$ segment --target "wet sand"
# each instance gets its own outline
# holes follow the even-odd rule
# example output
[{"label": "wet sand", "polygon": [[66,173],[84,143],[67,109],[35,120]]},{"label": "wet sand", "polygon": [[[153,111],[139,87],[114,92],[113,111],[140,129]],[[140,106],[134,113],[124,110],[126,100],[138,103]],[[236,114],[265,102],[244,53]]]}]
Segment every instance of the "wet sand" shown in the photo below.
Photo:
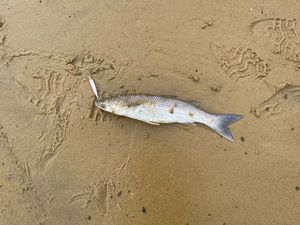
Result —
[{"label": "wet sand", "polygon": [[[3,0],[0,5],[0,225],[58,224],[157,225],[197,225],[201,224],[252,225],[293,225],[300,224],[300,55],[299,1],[186,1],[182,2],[166,1],[74,1],[41,0],[31,1]],[[232,144],[204,126],[167,125],[155,126],[102,112],[94,106],[94,97],[87,80],[88,75],[92,76],[103,94],[136,93],[148,93],[160,95],[176,95],[182,99],[199,101],[203,109],[215,113],[236,113],[244,115],[244,119],[231,126],[235,140]]]}]

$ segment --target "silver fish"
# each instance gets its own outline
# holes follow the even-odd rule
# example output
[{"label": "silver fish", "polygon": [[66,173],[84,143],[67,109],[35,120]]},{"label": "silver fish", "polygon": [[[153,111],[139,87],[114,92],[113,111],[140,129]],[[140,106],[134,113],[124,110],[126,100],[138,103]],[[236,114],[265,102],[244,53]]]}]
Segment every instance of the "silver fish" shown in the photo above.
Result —
[{"label": "silver fish", "polygon": [[233,141],[233,137],[228,127],[231,124],[243,118],[243,116],[235,114],[210,114],[200,109],[195,103],[186,101],[180,100],[173,96],[160,96],[139,94],[123,95],[119,95],[111,97],[103,98],[99,95],[95,83],[90,77],[89,82],[96,97],[96,106],[101,109],[108,112],[119,115],[142,121],[152,125],[158,125],[162,123],[180,123],[190,125],[197,123],[203,124],[211,128],[224,138],[230,141]]}]

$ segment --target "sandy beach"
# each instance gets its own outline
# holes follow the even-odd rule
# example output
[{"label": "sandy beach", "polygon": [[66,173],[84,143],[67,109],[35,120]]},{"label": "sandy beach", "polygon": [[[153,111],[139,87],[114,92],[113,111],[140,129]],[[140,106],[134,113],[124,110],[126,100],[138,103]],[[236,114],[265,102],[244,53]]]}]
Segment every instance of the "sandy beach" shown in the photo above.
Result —
[{"label": "sandy beach", "polygon": [[[100,0],[1,0],[0,8],[0,225],[177,225],[300,225],[300,28],[300,1],[261,1],[257,0],[221,1],[188,0],[182,1],[132,0],[128,1]],[[199,101],[202,109],[212,113],[234,113],[244,115],[243,119],[230,126],[235,142],[229,142],[203,125],[192,126],[173,124],[155,126],[102,111],[95,106],[95,98],[87,80],[88,75],[93,78],[103,96],[110,94],[143,93],[158,95],[177,95],[180,99]]]}]

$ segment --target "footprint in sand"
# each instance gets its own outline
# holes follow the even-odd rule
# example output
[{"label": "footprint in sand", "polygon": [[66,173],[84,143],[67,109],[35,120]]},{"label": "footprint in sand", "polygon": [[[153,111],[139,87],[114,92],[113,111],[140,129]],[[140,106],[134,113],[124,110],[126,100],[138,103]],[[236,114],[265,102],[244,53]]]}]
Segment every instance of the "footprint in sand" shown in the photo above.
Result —
[{"label": "footprint in sand", "polygon": [[264,101],[256,107],[254,107],[252,111],[257,118],[262,117],[268,117],[276,114],[280,114],[291,110],[297,107],[297,110],[300,110],[299,105],[300,107],[300,85],[289,85],[280,89],[273,95],[271,97]]},{"label": "footprint in sand", "polygon": [[250,27],[252,34],[261,39],[263,39],[272,46],[272,52],[279,55],[284,56],[286,60],[295,62],[300,64],[300,41],[299,34],[297,31],[297,27],[296,19],[292,20],[277,18],[267,18],[269,19],[264,19],[256,21],[251,23]]},{"label": "footprint in sand", "polygon": [[237,80],[241,78],[250,77],[254,79],[258,79],[266,77],[268,75],[270,68],[266,61],[262,59],[251,49],[247,47],[244,48],[238,47],[219,46],[212,43],[210,47],[213,53],[216,58],[219,65],[228,76],[233,79]]}]

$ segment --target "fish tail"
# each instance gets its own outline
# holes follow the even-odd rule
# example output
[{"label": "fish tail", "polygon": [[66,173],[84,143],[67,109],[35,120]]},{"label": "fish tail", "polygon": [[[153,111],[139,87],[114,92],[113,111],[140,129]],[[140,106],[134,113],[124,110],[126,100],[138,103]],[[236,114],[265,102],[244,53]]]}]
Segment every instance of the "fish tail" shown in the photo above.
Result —
[{"label": "fish tail", "polygon": [[214,120],[212,124],[209,124],[210,127],[214,130],[220,135],[226,139],[230,141],[233,141],[233,137],[228,126],[233,123],[234,123],[243,118],[243,116],[235,114],[218,114],[220,115],[216,115],[216,119]]}]

